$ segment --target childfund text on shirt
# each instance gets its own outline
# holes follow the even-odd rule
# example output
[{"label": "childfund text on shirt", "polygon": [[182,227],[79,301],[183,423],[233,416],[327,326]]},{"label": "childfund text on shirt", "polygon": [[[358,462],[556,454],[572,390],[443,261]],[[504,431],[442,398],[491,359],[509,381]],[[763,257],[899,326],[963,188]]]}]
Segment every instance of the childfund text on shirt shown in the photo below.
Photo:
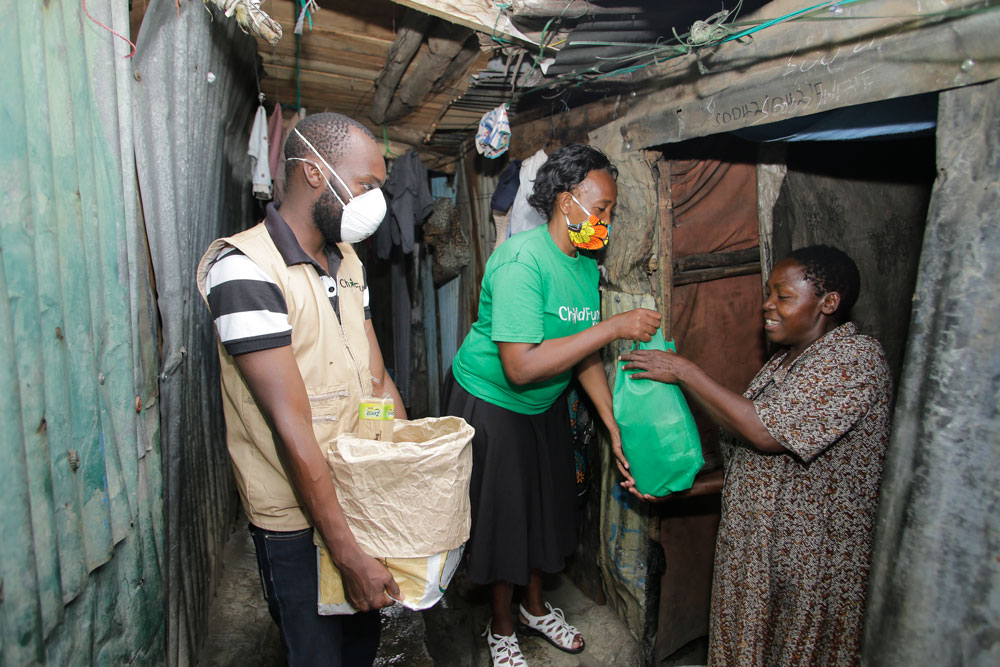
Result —
[{"label": "childfund text on shirt", "polygon": [[560,320],[568,322],[574,322],[589,321],[592,327],[600,321],[600,310],[587,307],[560,306],[558,310],[558,316]]}]

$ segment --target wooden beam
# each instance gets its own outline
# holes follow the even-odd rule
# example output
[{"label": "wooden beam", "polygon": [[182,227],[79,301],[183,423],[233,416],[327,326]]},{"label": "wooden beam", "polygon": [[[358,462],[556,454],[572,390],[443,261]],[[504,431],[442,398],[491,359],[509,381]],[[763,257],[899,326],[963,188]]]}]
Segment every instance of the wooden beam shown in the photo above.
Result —
[{"label": "wooden beam", "polygon": [[759,261],[752,264],[737,266],[717,267],[674,273],[673,278],[673,285],[677,286],[686,284],[706,282],[719,279],[738,276],[755,274],[759,273],[761,269]]},{"label": "wooden beam", "polygon": [[560,16],[570,18],[576,18],[588,15],[611,14],[640,14],[649,10],[640,6],[600,7],[587,0],[512,0],[510,10],[513,16],[529,18],[544,18]]},{"label": "wooden beam", "polygon": [[[478,40],[474,35],[467,41],[462,53],[453,61],[453,65],[464,58],[469,47],[470,41],[475,45],[475,55],[467,64],[464,70],[457,76],[451,89],[448,93],[449,99],[447,103],[441,106],[433,121],[426,131],[424,141],[428,143],[438,128],[443,122],[446,128],[464,129],[468,123],[478,123],[478,117],[474,114],[451,109],[452,103],[461,97],[470,85],[470,73],[475,69],[482,69],[487,65],[490,54],[479,49]],[[448,122],[443,120],[445,115],[449,116]],[[449,76],[447,71],[443,77]]]},{"label": "wooden beam", "polygon": [[[996,36],[1000,31],[1000,10],[957,18],[927,17],[922,14],[976,3],[950,3],[939,0],[916,5],[898,0],[873,0],[844,8],[845,15],[862,20],[823,20],[780,24],[756,34],[750,46],[729,42],[701,60],[711,73],[699,75],[692,56],[671,61],[649,74],[661,90],[639,100],[620,124],[623,142],[633,148],[649,147],[825,111],[831,109],[962,86],[1000,77],[1000,61],[997,57]],[[773,13],[791,7],[792,0],[766,4],[764,10]]]},{"label": "wooden beam", "polygon": [[665,339],[670,341],[673,337],[672,304],[672,288],[674,284],[673,249],[673,239],[674,217],[670,176],[670,163],[661,156],[656,162],[657,184],[659,251],[657,258],[658,288],[659,292],[658,305],[662,316],[661,329]]},{"label": "wooden beam", "polygon": [[512,126],[509,151],[512,158],[522,159],[529,157],[539,150],[543,150],[550,146],[561,145],[568,143],[588,143],[587,135],[592,130],[608,123],[625,114],[628,107],[628,97],[623,96],[610,97],[527,123]]},{"label": "wooden beam", "polygon": [[[350,97],[356,103],[361,94],[370,94],[374,88],[372,81],[342,74],[332,71],[320,71],[308,69],[301,69],[301,78],[303,94],[310,85],[315,93],[321,93],[323,98],[334,99],[338,95]],[[293,90],[295,89],[296,70],[294,66],[286,66],[273,64],[266,67],[267,77],[261,81],[262,90],[267,94],[271,83],[285,81],[290,82]]]},{"label": "wooden beam", "polygon": [[[373,85],[374,79],[374,72],[370,69],[340,65],[330,61],[301,60],[298,67],[301,71],[315,73],[332,75],[367,82],[369,86]],[[269,76],[280,76],[278,70],[295,72],[296,68],[295,59],[276,58],[264,55],[262,59],[265,70]]]},{"label": "wooden beam", "polygon": [[429,15],[412,10],[407,10],[398,29],[396,38],[391,47],[384,66],[377,78],[370,116],[375,123],[380,124],[386,120],[386,113],[404,74],[420,49],[432,20]]},{"label": "wooden beam", "polygon": [[689,255],[682,257],[675,258],[674,263],[677,272],[686,272],[694,270],[744,265],[756,262],[759,264],[760,253],[758,246],[753,248],[731,251],[724,251]]},{"label": "wooden beam", "polygon": [[[299,56],[304,59],[361,59],[377,73],[383,66],[389,49],[392,43],[381,40],[357,39],[349,37],[325,39],[315,36],[300,42]],[[294,59],[296,55],[296,46],[293,40],[282,40],[275,48],[260,48],[259,53],[263,56],[281,57]]]},{"label": "wooden beam", "polygon": [[391,0],[395,3],[435,16],[444,20],[494,37],[525,44],[537,44],[537,42],[517,29],[506,15],[491,2],[474,3],[451,0]]},{"label": "wooden beam", "polygon": [[408,115],[422,103],[454,59],[463,53],[464,44],[471,33],[467,28],[439,20],[430,30],[426,43],[422,45],[406,72],[406,76],[396,90],[381,122],[389,122],[400,119]]},{"label": "wooden beam", "polygon": [[[385,12],[386,7],[394,9],[393,5],[388,5],[382,2],[349,2],[344,10],[324,7],[319,11],[312,14],[312,24],[311,29],[307,21],[301,40],[303,42],[315,38],[338,38],[342,36],[349,36],[353,38],[376,38],[390,45],[395,36],[396,11]],[[280,23],[284,32],[283,43],[286,39],[294,45],[294,28],[297,18],[297,9],[294,3],[289,0],[272,0],[265,7],[271,17]],[[270,48],[263,45],[262,49]]]}]

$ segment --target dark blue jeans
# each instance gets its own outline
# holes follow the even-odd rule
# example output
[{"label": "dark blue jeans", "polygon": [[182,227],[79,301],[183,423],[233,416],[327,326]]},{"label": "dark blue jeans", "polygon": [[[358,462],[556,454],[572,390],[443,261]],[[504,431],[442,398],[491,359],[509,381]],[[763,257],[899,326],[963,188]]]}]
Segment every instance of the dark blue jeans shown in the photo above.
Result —
[{"label": "dark blue jeans", "polygon": [[291,667],[371,667],[376,654],[380,635],[379,615],[377,611],[343,616],[322,616],[317,613],[317,594],[316,550],[312,540],[312,528],[290,532],[267,531],[250,524],[249,529],[255,545],[258,567],[270,613],[279,629],[287,664]]}]

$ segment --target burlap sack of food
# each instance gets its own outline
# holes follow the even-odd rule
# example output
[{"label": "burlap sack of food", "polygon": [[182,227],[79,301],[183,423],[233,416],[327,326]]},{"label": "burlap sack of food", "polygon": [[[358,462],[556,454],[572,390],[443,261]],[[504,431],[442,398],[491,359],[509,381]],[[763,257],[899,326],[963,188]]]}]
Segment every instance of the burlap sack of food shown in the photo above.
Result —
[{"label": "burlap sack of food", "polygon": [[[443,594],[459,562],[463,545],[468,540],[471,523],[471,511],[468,491],[472,465],[471,440],[475,430],[460,417],[442,417],[395,422],[393,441],[368,440],[353,434],[344,434],[330,441],[327,458],[347,522],[363,552],[382,560],[393,575],[404,597],[403,604],[412,609],[424,609],[436,603]],[[355,611],[346,600],[339,574],[319,540],[318,536],[319,614],[349,614]]]}]

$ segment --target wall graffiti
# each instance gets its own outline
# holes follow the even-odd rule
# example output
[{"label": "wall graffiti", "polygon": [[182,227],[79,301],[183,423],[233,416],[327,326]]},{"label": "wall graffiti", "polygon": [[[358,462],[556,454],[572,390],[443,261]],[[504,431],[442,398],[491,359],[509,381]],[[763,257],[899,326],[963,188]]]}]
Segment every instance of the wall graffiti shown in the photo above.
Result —
[{"label": "wall graffiti", "polygon": [[[744,127],[819,111],[825,107],[836,108],[842,100],[854,100],[859,95],[871,90],[876,83],[873,74],[874,66],[853,74],[801,82],[792,82],[790,86],[782,90],[732,103],[728,101],[734,97],[730,94],[715,96],[706,103],[706,111],[714,117],[714,127],[734,126]],[[822,61],[818,58],[809,69]],[[726,97],[726,102],[719,103],[720,97]]]}]

